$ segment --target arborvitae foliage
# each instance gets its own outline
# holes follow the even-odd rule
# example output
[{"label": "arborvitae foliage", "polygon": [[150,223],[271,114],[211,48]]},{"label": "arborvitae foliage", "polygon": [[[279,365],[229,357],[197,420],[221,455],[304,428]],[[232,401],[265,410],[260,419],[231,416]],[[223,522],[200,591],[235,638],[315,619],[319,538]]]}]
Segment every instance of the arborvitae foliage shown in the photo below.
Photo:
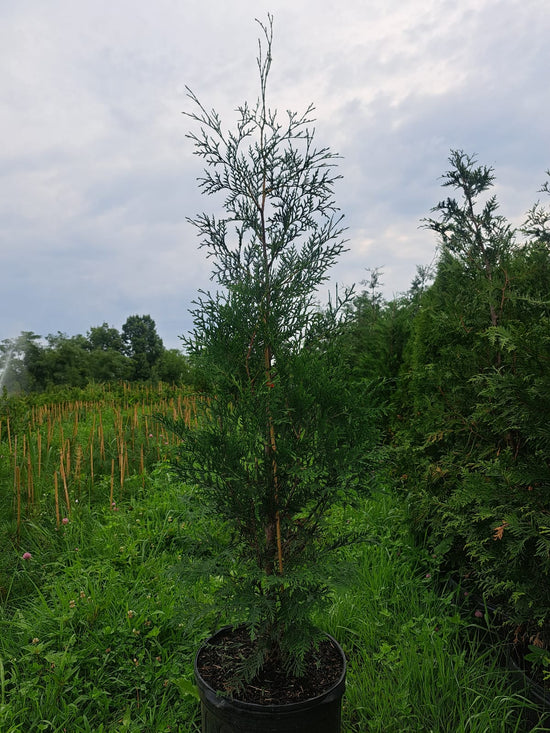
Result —
[{"label": "arborvitae foliage", "polygon": [[401,369],[404,351],[412,330],[412,325],[419,309],[421,298],[432,276],[431,269],[427,267],[418,267],[416,276],[408,292],[401,294],[388,301],[384,299],[381,289],[382,284],[380,267],[370,270],[369,280],[362,283],[368,287],[353,300],[352,317],[346,341],[349,352],[350,372],[356,380],[373,379],[385,380],[388,396],[394,392],[397,378]]},{"label": "arborvitae foliage", "polygon": [[266,97],[272,45],[272,20],[270,16],[259,44],[258,65],[260,85],[259,100],[252,106],[241,104],[236,130],[225,132],[217,112],[208,112],[190,91],[195,110],[188,115],[201,129],[189,135],[207,166],[200,184],[205,193],[222,195],[224,215],[201,214],[192,221],[213,264],[212,278],[218,285],[217,293],[202,292],[192,313],[195,327],[186,344],[205,391],[199,429],[188,430],[182,422],[171,424],[183,439],[179,466],[186,481],[197,486],[202,500],[228,528],[232,540],[225,556],[217,558],[216,575],[224,575],[231,598],[231,620],[247,624],[258,645],[258,654],[243,665],[243,677],[250,677],[267,659],[278,660],[288,671],[301,672],[303,656],[312,639],[311,614],[327,594],[329,576],[323,553],[346,540],[343,533],[334,538],[325,521],[337,502],[349,502],[367,460],[365,445],[373,444],[374,426],[362,397],[344,377],[342,340],[344,295],[322,313],[316,305],[317,290],[344,249],[342,221],[334,203],[335,155],[326,148],[315,148],[310,106],[302,116],[290,111],[283,120],[269,108]]},{"label": "arborvitae foliage", "polygon": [[463,567],[486,593],[520,621],[531,622],[548,632],[550,600],[550,541],[548,516],[550,512],[550,299],[550,256],[543,228],[546,220],[538,204],[536,222],[531,213],[527,228],[531,235],[541,232],[540,239],[518,244],[517,234],[497,212],[497,202],[492,196],[483,204],[479,197],[488,193],[494,173],[462,153],[453,153],[444,183],[455,187],[461,199],[448,199],[434,208],[440,218],[428,220],[428,226],[439,234],[441,250],[435,282],[422,300],[402,377],[406,390],[402,406],[404,419],[399,436],[403,472],[410,491],[412,510],[422,532],[427,528],[432,541],[451,567]]},{"label": "arborvitae foliage", "polygon": [[[543,205],[537,202],[528,213],[528,216],[523,228],[523,232],[529,236],[533,240],[545,245],[550,245],[550,211]],[[541,193],[550,194],[550,182],[546,181],[540,190]],[[546,175],[550,176],[550,170],[548,170]]]}]

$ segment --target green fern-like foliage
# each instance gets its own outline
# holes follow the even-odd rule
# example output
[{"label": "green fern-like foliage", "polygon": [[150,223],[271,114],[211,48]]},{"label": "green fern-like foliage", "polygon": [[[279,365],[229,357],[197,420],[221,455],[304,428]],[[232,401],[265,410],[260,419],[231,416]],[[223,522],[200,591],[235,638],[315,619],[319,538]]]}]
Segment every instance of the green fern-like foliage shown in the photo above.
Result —
[{"label": "green fern-like foliage", "polygon": [[222,195],[224,216],[202,214],[192,220],[213,266],[212,275],[218,290],[200,293],[193,311],[194,328],[186,343],[194,373],[203,389],[197,427],[174,421],[169,426],[182,438],[178,466],[183,480],[196,487],[201,500],[229,533],[230,543],[218,566],[229,620],[245,624],[256,641],[257,655],[241,667],[244,678],[254,675],[266,660],[278,660],[288,672],[302,673],[304,653],[316,636],[311,614],[328,595],[330,571],[325,561],[326,551],[341,541],[328,521],[335,506],[351,501],[358,486],[363,486],[376,431],[374,418],[361,386],[346,378],[344,340],[348,293],[337,297],[327,309],[320,310],[316,302],[318,288],[327,280],[328,272],[345,249],[342,224],[333,199],[335,154],[314,146],[310,107],[303,116],[288,112],[283,121],[267,106],[266,91],[271,62],[272,18],[263,26],[258,59],[260,94],[256,105],[241,104],[236,129],[226,133],[216,112],[208,112],[190,91],[195,111],[189,115],[200,131],[189,135],[206,166],[200,187],[206,194]]},{"label": "green fern-like foliage", "polygon": [[445,549],[448,566],[466,569],[483,591],[519,621],[536,623],[545,629],[550,643],[550,547],[548,525],[550,510],[550,257],[543,227],[546,221],[539,206],[527,229],[532,237],[538,230],[541,236],[523,243],[497,212],[497,200],[492,196],[484,206],[477,199],[486,196],[493,182],[492,170],[477,165],[476,160],[458,151],[451,156],[452,169],[445,177],[445,185],[454,186],[458,199],[448,199],[434,208],[438,218],[428,220],[428,226],[439,234],[441,251],[434,283],[424,297],[415,323],[402,376],[402,411],[405,417],[400,429],[402,462],[411,492],[411,509],[420,533],[427,530],[434,544]]}]

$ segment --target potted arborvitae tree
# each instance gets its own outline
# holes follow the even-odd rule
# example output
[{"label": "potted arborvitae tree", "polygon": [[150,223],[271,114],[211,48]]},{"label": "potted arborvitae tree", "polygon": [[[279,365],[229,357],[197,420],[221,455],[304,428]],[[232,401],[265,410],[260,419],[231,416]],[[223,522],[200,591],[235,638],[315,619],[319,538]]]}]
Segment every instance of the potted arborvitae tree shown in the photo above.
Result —
[{"label": "potted arborvitae tree", "polygon": [[214,635],[198,652],[195,670],[203,707],[203,730],[339,732],[341,699],[344,690],[345,658],[336,641],[318,630],[314,615],[330,592],[327,553],[351,539],[337,522],[340,505],[351,502],[364,480],[367,451],[375,433],[373,413],[345,373],[345,313],[350,291],[320,310],[316,301],[318,289],[345,248],[342,219],[334,203],[335,157],[328,148],[314,147],[310,106],[302,116],[288,111],[283,122],[267,105],[266,90],[271,63],[272,17],[261,28],[258,58],[260,93],[255,106],[241,105],[235,131],[225,133],[217,112],[208,112],[190,90],[195,109],[188,114],[200,131],[188,134],[207,166],[199,184],[205,194],[223,194],[223,216],[203,214],[192,220],[213,263],[216,293],[201,292],[193,309],[194,328],[186,343],[194,373],[203,393],[197,427],[187,427],[182,420],[169,423],[182,440],[177,464],[187,484],[192,485],[230,539],[213,572],[227,600],[228,621],[235,624]]}]

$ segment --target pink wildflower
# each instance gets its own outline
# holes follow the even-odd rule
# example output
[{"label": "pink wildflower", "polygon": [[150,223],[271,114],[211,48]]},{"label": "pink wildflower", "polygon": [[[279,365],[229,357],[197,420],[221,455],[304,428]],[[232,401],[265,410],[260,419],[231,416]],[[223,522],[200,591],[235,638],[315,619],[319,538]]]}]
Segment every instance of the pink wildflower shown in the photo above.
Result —
[{"label": "pink wildflower", "polygon": [[63,517],[62,520],[62,524],[66,525],[67,524],[69,523],[69,519],[67,517]]},{"label": "pink wildflower", "polygon": [[24,554],[23,552],[22,559],[25,560],[31,560],[32,558],[32,556],[30,552],[25,552]]},{"label": "pink wildflower", "polygon": [[483,616],[483,612],[479,609],[475,611],[474,616],[477,618],[482,618]]}]

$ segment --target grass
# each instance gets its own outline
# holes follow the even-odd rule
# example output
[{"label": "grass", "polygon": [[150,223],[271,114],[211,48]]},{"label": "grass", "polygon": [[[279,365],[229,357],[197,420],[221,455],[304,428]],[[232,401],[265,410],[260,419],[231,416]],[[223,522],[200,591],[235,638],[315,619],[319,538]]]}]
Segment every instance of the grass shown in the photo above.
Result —
[{"label": "grass", "polygon": [[[203,630],[192,623],[176,623],[177,605],[184,600],[167,571],[178,559],[186,513],[179,508],[178,491],[168,471],[160,467],[130,501],[114,510],[80,507],[60,533],[47,539],[32,526],[27,528],[25,549],[32,553],[32,561],[21,561],[16,573],[25,580],[24,603],[9,595],[0,616],[0,656],[4,668],[3,703],[0,713],[0,731],[134,731],[195,730],[196,702],[179,692],[179,679],[191,679],[193,649]],[[199,599],[202,591],[199,583],[191,592]]]},{"label": "grass", "polygon": [[[216,534],[212,521],[195,507],[166,465],[161,464],[148,476],[144,486],[140,480],[116,509],[80,503],[60,531],[29,522],[22,526],[20,547],[12,547],[12,583],[0,609],[0,729],[5,733],[44,731],[179,731],[193,733],[201,730],[198,703],[192,693],[193,657],[198,644],[224,617],[210,608],[212,579],[202,577],[182,586],[171,571],[179,564],[194,561],[207,551],[200,539],[203,533]],[[494,648],[482,645],[471,610],[463,611],[436,585],[437,560],[421,553],[410,541],[401,507],[391,493],[378,492],[359,510],[347,510],[337,520],[371,526],[375,542],[344,551],[341,568],[353,568],[340,583],[329,614],[318,621],[343,644],[349,663],[343,730],[347,733],[426,731],[445,732],[550,731],[534,722],[528,704],[513,690]],[[21,560],[23,550],[31,553],[32,560]]]},{"label": "grass", "polygon": [[501,651],[494,643],[487,644],[488,632],[479,622],[472,607],[457,607],[455,590],[447,590],[438,581],[437,559],[422,552],[410,542],[401,507],[390,493],[380,492],[365,503],[363,516],[354,516],[353,521],[367,523],[378,533],[378,543],[350,553],[349,560],[355,568],[353,582],[336,596],[326,627],[344,646],[349,662],[348,685],[344,705],[345,733],[415,733],[419,731],[438,733],[496,733],[550,730],[529,702],[513,689],[503,666]]},{"label": "grass", "polygon": [[[72,394],[57,402],[19,400],[8,403],[0,418],[0,727],[2,733],[49,731],[63,733],[133,731],[199,733],[200,713],[193,682],[193,656],[200,642],[219,626],[232,620],[212,603],[216,578],[195,572],[204,558],[227,542],[220,528],[177,480],[162,458],[171,450],[170,438],[159,431],[151,416],[156,411],[193,417],[193,404],[168,391],[138,391],[122,386],[116,395],[98,389],[85,400]],[[347,690],[344,700],[343,733],[462,733],[550,731],[550,724],[514,689],[502,664],[499,647],[489,643],[472,607],[459,607],[438,579],[438,560],[415,546],[409,534],[403,504],[381,479],[379,489],[358,508],[344,510],[333,521],[370,528],[373,542],[342,551],[337,585],[329,612],[317,622],[340,641],[348,658]]]},{"label": "grass", "polygon": [[43,394],[0,398],[0,496],[8,491],[13,494],[14,500],[8,504],[0,525],[13,525],[19,538],[22,522],[33,517],[48,516],[59,529],[62,517],[69,517],[77,501],[107,499],[111,502],[123,497],[127,479],[143,478],[153,465],[165,458],[175,440],[175,436],[165,430],[153,416],[158,413],[191,422],[195,413],[195,398],[175,387],[160,383],[156,386],[122,384],[109,386],[92,385],[84,390],[66,391],[49,395],[51,401],[45,401]]}]

